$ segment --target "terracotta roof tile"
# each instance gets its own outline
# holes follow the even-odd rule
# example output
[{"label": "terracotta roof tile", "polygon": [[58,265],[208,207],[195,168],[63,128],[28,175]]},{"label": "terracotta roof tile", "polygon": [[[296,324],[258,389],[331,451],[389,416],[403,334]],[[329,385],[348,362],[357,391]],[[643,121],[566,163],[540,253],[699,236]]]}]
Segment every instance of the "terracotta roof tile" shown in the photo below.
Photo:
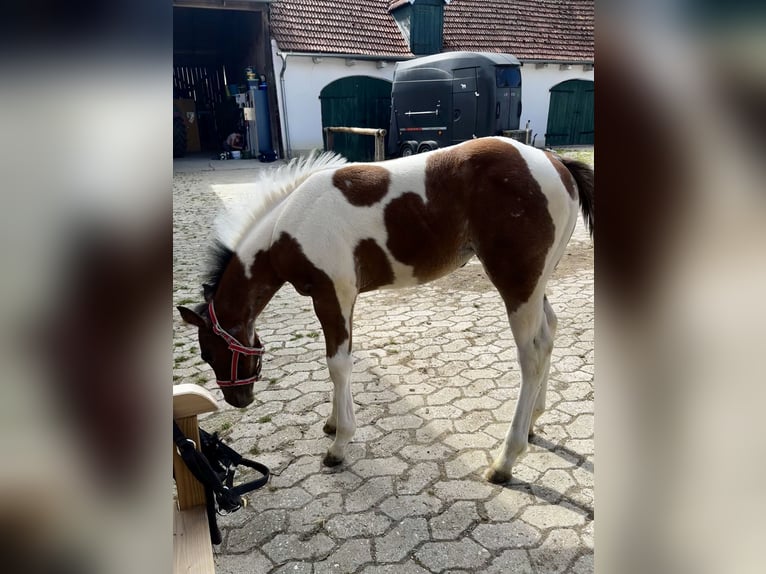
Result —
[{"label": "terracotta roof tile", "polygon": [[397,56],[412,56],[410,50],[393,18],[387,11],[388,0],[276,0],[271,6],[272,32],[280,48],[288,51]]},{"label": "terracotta roof tile", "polygon": [[[594,61],[594,0],[453,0],[444,7],[444,32],[443,51],[467,50],[511,53],[519,58],[560,61]],[[272,32],[280,48],[289,51],[409,57],[413,55],[388,9],[400,0],[276,0],[271,7]]]}]

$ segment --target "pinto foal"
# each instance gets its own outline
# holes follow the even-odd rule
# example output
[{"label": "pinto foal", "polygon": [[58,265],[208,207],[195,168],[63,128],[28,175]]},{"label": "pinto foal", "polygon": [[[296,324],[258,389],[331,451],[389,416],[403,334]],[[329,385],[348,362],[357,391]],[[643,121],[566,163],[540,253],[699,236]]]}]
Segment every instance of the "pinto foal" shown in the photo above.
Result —
[{"label": "pinto foal", "polygon": [[323,461],[329,467],[340,463],[357,427],[350,384],[351,374],[352,315],[357,294],[378,289],[418,285],[446,275],[476,256],[504,300],[523,377],[514,417],[501,450],[485,477],[499,484],[510,480],[512,464],[527,446],[528,434],[544,409],[550,358],[557,319],[544,293],[546,283],[563,254],[574,229],[579,208],[592,235],[593,227],[593,171],[585,165],[505,138],[495,137],[472,140],[433,152],[372,164],[348,164],[339,156],[324,154],[296,161],[268,176],[259,203],[233,210],[223,219],[214,251],[216,259],[203,290],[206,302],[194,308],[178,307],[184,320],[198,327],[202,358],[212,366],[227,403],[243,408],[254,400],[253,385],[260,375],[263,349],[255,329],[255,319],[283,284],[289,281],[300,294],[310,297],[325,337],[328,367],[334,386],[332,409],[323,431],[336,436]]}]

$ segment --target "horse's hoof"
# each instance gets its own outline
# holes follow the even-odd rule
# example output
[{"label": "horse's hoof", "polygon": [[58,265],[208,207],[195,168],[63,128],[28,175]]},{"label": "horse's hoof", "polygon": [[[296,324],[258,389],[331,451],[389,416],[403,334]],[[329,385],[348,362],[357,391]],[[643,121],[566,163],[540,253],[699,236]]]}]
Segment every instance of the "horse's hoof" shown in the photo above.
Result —
[{"label": "horse's hoof", "polygon": [[511,481],[511,475],[509,472],[501,471],[495,468],[489,468],[485,474],[485,479],[489,482],[495,484],[505,484]]},{"label": "horse's hoof", "polygon": [[328,452],[325,456],[323,460],[323,464],[328,467],[335,467],[339,465],[343,462],[343,458],[337,457]]},{"label": "horse's hoof", "polygon": [[336,433],[336,427],[333,425],[329,423],[325,423],[325,424],[322,429],[325,434],[332,435]]}]

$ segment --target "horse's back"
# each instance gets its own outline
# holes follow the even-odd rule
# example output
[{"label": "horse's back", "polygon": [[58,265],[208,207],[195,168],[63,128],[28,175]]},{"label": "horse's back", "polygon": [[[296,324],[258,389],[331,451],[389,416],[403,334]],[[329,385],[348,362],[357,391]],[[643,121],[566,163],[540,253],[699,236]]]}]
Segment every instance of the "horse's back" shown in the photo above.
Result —
[{"label": "horse's back", "polygon": [[354,281],[360,291],[417,284],[441,277],[463,264],[476,252],[485,265],[490,262],[499,269],[502,263],[512,274],[527,273],[527,268],[544,266],[548,254],[570,227],[573,204],[571,175],[561,171],[554,158],[542,151],[505,138],[482,138],[428,153],[377,163],[350,164],[316,173],[304,182],[289,198],[275,228],[275,239],[286,233],[299,243],[308,260],[335,281]]}]

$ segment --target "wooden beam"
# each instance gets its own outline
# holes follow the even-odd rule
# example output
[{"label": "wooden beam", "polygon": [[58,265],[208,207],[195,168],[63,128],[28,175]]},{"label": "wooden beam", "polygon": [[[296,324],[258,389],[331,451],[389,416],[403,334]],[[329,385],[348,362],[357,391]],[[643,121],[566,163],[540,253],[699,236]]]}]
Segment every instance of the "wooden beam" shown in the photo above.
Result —
[{"label": "wooden beam", "polygon": [[174,558],[173,563],[173,573],[215,574],[212,545],[205,506],[200,506],[182,512],[174,508],[173,543]]}]

